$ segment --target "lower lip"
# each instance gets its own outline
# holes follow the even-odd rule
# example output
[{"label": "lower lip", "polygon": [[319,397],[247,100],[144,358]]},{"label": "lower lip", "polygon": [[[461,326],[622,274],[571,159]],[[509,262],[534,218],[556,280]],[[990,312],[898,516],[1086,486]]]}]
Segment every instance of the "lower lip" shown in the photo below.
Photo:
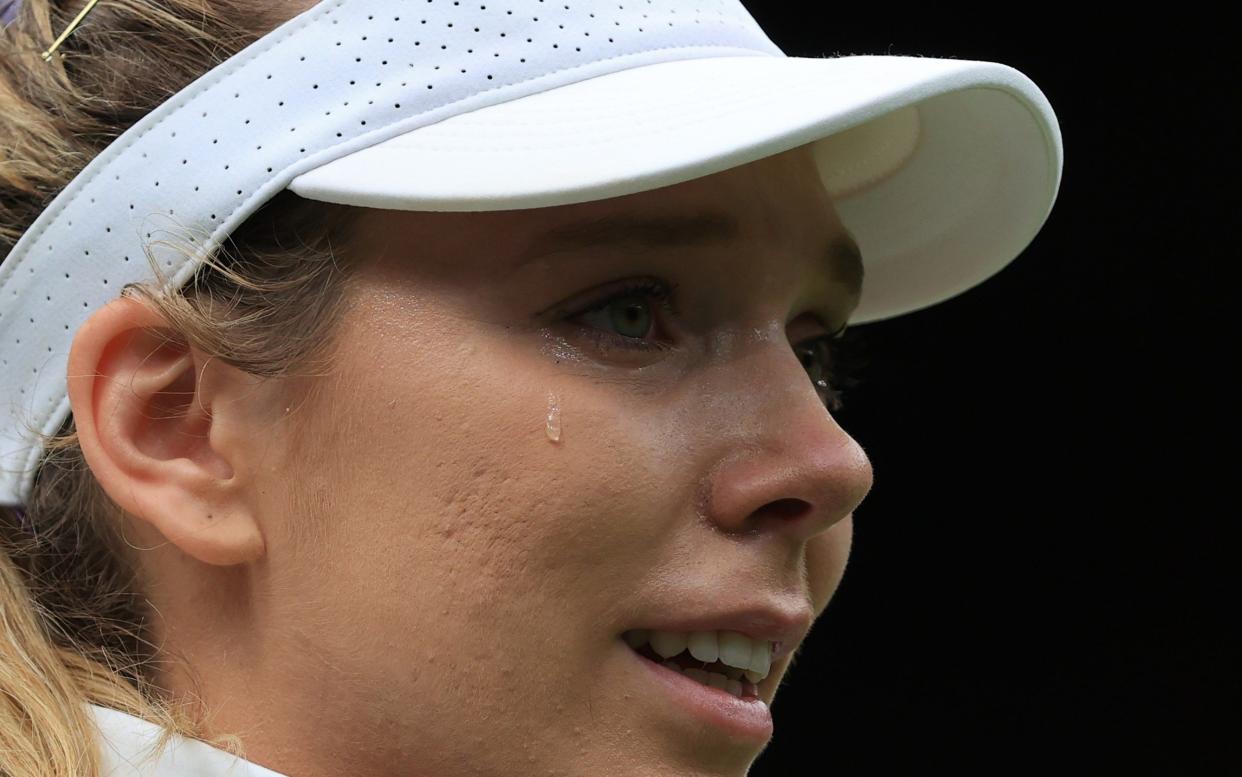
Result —
[{"label": "lower lip", "polygon": [[644,667],[648,676],[688,713],[736,738],[763,745],[773,736],[774,724],[768,705],[760,698],[745,699],[736,697],[724,690],[706,686],[691,678],[662,666],[634,651],[624,640],[620,640],[622,648]]}]

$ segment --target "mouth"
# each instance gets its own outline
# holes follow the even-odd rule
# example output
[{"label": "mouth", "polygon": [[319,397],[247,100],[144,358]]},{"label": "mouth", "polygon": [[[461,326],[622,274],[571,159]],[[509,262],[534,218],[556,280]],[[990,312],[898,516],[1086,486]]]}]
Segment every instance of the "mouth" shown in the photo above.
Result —
[{"label": "mouth", "polygon": [[[661,696],[670,700],[682,711],[739,741],[764,744],[773,734],[773,720],[765,696],[770,696],[775,676],[769,676],[764,661],[770,661],[772,642],[755,642],[736,632],[698,632],[691,634],[634,629],[620,635],[624,650],[635,657],[635,663],[655,686],[663,689]],[[717,653],[713,655],[707,634],[717,641]],[[745,647],[747,670],[735,665],[742,662]],[[751,657],[756,657],[756,669],[749,668]],[[725,655],[718,654],[722,646]]]},{"label": "mouth", "polygon": [[684,595],[680,611],[663,610],[649,621],[618,635],[647,677],[663,688],[683,710],[740,737],[762,741],[773,732],[770,706],[781,677],[781,672],[810,629],[815,615],[803,598],[732,603],[729,607],[695,608],[689,602],[696,597]]},{"label": "mouth", "polygon": [[[731,695],[738,699],[754,701],[763,698],[763,691],[760,687],[768,677],[771,661],[769,648],[744,637],[725,636],[735,642],[726,646],[733,650],[725,658],[720,653],[718,632],[713,646],[709,639],[699,636],[693,649],[688,637],[681,640],[687,646],[682,648],[677,638],[668,637],[668,633],[657,633],[654,641],[651,629],[631,629],[620,636],[631,649],[642,658],[669,671],[674,671],[705,686]],[[755,657],[757,647],[759,653],[768,653],[768,658]]]}]

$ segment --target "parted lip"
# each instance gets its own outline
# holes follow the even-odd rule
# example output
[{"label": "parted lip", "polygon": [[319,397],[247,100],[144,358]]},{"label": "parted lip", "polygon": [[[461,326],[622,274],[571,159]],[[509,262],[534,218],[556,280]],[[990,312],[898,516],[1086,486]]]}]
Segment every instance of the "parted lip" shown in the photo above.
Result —
[{"label": "parted lip", "polygon": [[803,603],[782,606],[776,603],[758,603],[726,607],[714,612],[697,614],[678,612],[673,607],[665,614],[655,615],[626,631],[641,629],[678,632],[729,630],[741,633],[754,640],[767,640],[776,644],[772,656],[773,663],[796,649],[808,632],[814,620],[814,612]]}]

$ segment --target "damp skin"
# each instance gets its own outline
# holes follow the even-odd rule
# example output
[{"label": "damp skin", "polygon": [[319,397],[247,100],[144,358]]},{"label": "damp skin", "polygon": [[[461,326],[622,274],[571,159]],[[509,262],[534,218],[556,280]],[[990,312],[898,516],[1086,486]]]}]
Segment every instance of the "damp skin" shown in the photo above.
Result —
[{"label": "damp skin", "polygon": [[540,341],[539,352],[558,362],[565,362],[573,364],[582,364],[589,361],[589,357],[582,347],[570,342],[565,336],[555,331],[550,327],[542,327],[537,331]]},{"label": "damp skin", "polygon": [[548,439],[554,443],[560,442],[561,438],[561,414],[559,402],[555,394],[550,393],[548,396],[548,408],[545,428]]},{"label": "damp skin", "polygon": [[[248,412],[210,437],[236,476],[209,493],[234,521],[249,517],[263,534],[263,558],[230,568],[200,564],[156,532],[130,534],[153,580],[152,605],[162,614],[152,641],[192,662],[199,682],[174,673],[160,679],[176,693],[200,693],[213,712],[211,733],[240,732],[252,759],[288,774],[580,775],[584,776],[686,774],[743,777],[760,752],[678,712],[633,666],[620,634],[680,609],[703,612],[741,601],[823,612],[844,575],[856,511],[872,485],[870,462],[858,441],[826,410],[790,343],[826,330],[800,316],[825,295],[813,250],[843,226],[800,152],[616,200],[497,213],[370,211],[350,249],[359,259],[327,376],[297,402],[218,403],[217,420]],[[711,207],[735,214],[748,228],[739,245],[656,253],[633,250],[548,257],[543,265],[510,268],[524,245],[550,226],[642,208],[663,214]],[[575,324],[538,315],[636,275],[668,278],[684,292],[684,326],[660,331],[676,349],[649,353],[594,350]],[[143,501],[154,521],[169,502],[163,489]],[[110,483],[117,494],[149,486],[136,478]],[[260,396],[248,381],[234,395]],[[779,693],[771,708],[781,730]]]}]

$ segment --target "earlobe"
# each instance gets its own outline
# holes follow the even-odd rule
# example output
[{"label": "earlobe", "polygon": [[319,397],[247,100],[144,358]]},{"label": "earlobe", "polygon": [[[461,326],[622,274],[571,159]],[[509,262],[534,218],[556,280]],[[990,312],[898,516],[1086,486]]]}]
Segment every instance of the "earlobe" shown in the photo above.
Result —
[{"label": "earlobe", "polygon": [[237,369],[209,358],[177,336],[165,318],[147,304],[130,297],[118,297],[93,314],[77,331],[69,353],[67,383],[75,424],[84,457],[104,491],[127,513],[146,522],[182,551],[204,563],[223,566],[258,560],[265,551],[262,533],[244,487],[246,479],[239,469],[248,458],[238,443],[249,438],[226,431],[227,426],[244,422],[235,415],[244,412],[244,404],[235,400],[249,385]]}]

